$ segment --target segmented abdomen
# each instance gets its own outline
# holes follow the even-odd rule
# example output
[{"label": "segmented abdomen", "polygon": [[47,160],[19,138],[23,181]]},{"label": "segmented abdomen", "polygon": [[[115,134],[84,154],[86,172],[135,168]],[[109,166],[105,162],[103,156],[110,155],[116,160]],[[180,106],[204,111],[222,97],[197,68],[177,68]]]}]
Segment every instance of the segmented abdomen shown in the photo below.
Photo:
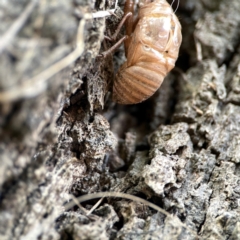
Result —
[{"label": "segmented abdomen", "polygon": [[113,90],[113,100],[121,104],[135,104],[143,101],[152,96],[161,85],[166,74],[167,74],[167,70],[162,64],[149,62],[140,62],[137,64],[126,68],[126,63],[122,66],[118,72],[114,83]]}]

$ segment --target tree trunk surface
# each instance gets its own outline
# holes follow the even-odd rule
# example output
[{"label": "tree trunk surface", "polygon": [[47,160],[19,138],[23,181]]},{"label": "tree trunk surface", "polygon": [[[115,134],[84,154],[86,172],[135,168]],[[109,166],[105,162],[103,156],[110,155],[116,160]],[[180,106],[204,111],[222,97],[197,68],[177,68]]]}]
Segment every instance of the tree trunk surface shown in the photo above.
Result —
[{"label": "tree trunk surface", "polygon": [[[10,0],[0,2],[0,167],[0,239],[138,239],[240,239],[240,13],[240,0],[221,0],[207,1],[181,0],[177,9],[177,0],[173,5],[182,27],[183,41],[175,69],[166,77],[162,86],[151,98],[140,104],[125,106],[114,103],[111,99],[111,88],[115,73],[125,59],[123,46],[103,59],[99,54],[115,44],[103,38],[113,34],[123,15],[124,1],[104,0],[57,0]],[[98,192],[112,192],[101,197],[93,194]],[[86,195],[90,198],[86,201],[80,197]],[[124,28],[117,38],[123,36]],[[108,14],[113,8],[115,14]]]}]

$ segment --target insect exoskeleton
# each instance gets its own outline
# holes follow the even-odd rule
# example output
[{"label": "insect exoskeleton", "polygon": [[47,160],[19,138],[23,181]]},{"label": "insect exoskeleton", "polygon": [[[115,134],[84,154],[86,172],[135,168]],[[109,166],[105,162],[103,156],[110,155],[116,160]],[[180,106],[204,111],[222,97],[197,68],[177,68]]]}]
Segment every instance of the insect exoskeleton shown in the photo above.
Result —
[{"label": "insect exoskeleton", "polygon": [[113,84],[113,100],[118,103],[123,104],[134,104],[142,102],[154,94],[161,85],[165,76],[175,65],[178,55],[182,39],[181,30],[181,26],[178,19],[169,4],[164,0],[154,0],[156,1],[146,3],[141,6],[139,10],[136,27],[129,37],[129,45],[127,51],[127,60],[121,67],[116,75],[116,78]]}]

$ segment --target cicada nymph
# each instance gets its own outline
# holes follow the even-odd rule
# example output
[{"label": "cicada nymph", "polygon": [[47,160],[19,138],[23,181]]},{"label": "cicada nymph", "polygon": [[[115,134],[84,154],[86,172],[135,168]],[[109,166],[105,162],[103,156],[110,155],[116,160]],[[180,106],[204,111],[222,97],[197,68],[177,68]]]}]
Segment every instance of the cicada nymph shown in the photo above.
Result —
[{"label": "cicada nymph", "polygon": [[[127,60],[121,67],[117,73],[113,85],[113,100],[118,103],[123,104],[134,104],[142,102],[154,94],[161,85],[165,77],[168,73],[175,65],[176,60],[177,60],[182,39],[181,30],[181,26],[171,6],[164,0],[156,0],[152,2],[145,0],[144,4],[139,8],[136,23],[131,26],[125,26],[128,28],[127,35],[130,35],[126,41],[125,47]],[[132,6],[134,0],[127,0],[126,5],[128,4]],[[133,32],[129,34],[129,28]],[[125,15],[126,11],[127,7],[125,7]],[[134,21],[128,21],[128,23]]]}]

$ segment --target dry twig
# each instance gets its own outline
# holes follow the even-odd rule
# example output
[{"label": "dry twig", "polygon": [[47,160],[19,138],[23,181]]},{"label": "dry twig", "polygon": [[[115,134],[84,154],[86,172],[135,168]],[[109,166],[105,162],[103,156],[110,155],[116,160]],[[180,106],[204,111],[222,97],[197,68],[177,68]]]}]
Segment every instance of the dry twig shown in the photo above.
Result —
[{"label": "dry twig", "polygon": [[14,101],[20,98],[27,97],[33,97],[41,93],[46,88],[46,84],[47,80],[68,66],[72,63],[78,58],[80,57],[84,50],[84,33],[85,19],[83,18],[80,22],[79,24],[77,38],[77,45],[76,49],[64,58],[62,59],[31,79],[24,81],[21,85],[17,85],[10,89],[6,91],[0,92],[0,102],[7,102]]},{"label": "dry twig", "polygon": [[[160,212],[170,218],[173,218],[173,216],[163,209],[152,203],[143,199],[129,194],[118,192],[97,192],[99,193],[94,193],[81,196],[77,198],[78,202],[82,202],[98,198],[109,197],[118,197],[127,199],[142,203],[154,209],[159,212]],[[196,233],[183,223],[177,218],[180,225],[190,232],[196,236]],[[66,210],[68,210],[77,204],[73,201],[64,206]]]},{"label": "dry twig", "polygon": [[4,49],[9,45],[14,38],[24,25],[24,24],[32,12],[35,6],[37,5],[38,1],[39,0],[32,0],[27,6],[20,16],[19,16],[16,20],[8,30],[1,38],[0,43],[0,55]]}]

